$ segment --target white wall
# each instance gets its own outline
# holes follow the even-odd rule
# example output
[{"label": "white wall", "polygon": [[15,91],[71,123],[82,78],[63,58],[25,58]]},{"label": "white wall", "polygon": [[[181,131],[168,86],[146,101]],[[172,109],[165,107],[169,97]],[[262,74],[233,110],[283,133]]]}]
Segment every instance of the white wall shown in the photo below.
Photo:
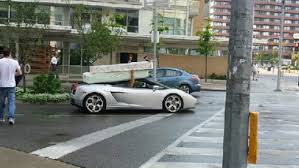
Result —
[{"label": "white wall", "polygon": [[150,33],[152,29],[151,22],[152,24],[153,12],[150,10],[140,10],[139,13],[139,34],[142,35],[150,35]]}]

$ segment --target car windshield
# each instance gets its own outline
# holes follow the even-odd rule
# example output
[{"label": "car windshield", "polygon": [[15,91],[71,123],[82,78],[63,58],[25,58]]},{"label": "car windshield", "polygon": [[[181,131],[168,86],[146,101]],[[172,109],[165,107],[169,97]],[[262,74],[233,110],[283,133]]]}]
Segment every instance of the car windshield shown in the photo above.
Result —
[{"label": "car windshield", "polygon": [[159,86],[163,88],[169,89],[169,87],[160,83],[156,81],[154,81],[151,79],[144,79],[144,83],[145,82],[154,86],[154,85]]}]

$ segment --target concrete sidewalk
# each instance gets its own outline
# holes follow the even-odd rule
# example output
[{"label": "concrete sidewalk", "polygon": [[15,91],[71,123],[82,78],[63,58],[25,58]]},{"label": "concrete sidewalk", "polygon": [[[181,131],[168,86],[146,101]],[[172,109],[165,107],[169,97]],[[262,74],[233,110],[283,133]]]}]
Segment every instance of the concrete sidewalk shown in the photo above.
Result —
[{"label": "concrete sidewalk", "polygon": [[78,167],[70,165],[54,160],[47,159],[39,157],[29,154],[22,152],[17,151],[1,147],[0,148],[0,160],[1,168],[78,168]]},{"label": "concrete sidewalk", "polygon": [[226,91],[226,80],[216,80],[208,79],[207,82],[204,82],[204,79],[201,80],[202,90],[205,91]]}]

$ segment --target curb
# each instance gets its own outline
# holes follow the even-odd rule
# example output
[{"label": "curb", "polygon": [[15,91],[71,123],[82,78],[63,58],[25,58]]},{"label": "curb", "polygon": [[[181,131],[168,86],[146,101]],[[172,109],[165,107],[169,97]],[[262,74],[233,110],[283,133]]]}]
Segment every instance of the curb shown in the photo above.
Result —
[{"label": "curb", "polygon": [[226,89],[206,89],[202,88],[201,91],[213,91],[222,92],[226,92]]}]

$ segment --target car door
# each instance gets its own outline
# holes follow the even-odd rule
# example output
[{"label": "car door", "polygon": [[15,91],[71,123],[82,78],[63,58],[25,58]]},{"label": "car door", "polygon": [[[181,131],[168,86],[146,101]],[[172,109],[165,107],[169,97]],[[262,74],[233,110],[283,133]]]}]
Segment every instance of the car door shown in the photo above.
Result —
[{"label": "car door", "polygon": [[181,79],[182,81],[181,77],[182,73],[176,70],[168,69],[167,69],[165,73],[164,82],[164,84],[170,87],[171,87],[175,88],[179,86]]},{"label": "car door", "polygon": [[158,69],[156,73],[157,81],[163,84],[165,83],[165,79],[164,79],[166,71],[167,70],[162,69]]},{"label": "car door", "polygon": [[164,98],[162,96],[162,91],[164,90],[155,90],[147,88],[128,88],[127,87],[128,91],[126,95],[126,102],[130,107],[140,109],[162,109],[162,103]]}]

